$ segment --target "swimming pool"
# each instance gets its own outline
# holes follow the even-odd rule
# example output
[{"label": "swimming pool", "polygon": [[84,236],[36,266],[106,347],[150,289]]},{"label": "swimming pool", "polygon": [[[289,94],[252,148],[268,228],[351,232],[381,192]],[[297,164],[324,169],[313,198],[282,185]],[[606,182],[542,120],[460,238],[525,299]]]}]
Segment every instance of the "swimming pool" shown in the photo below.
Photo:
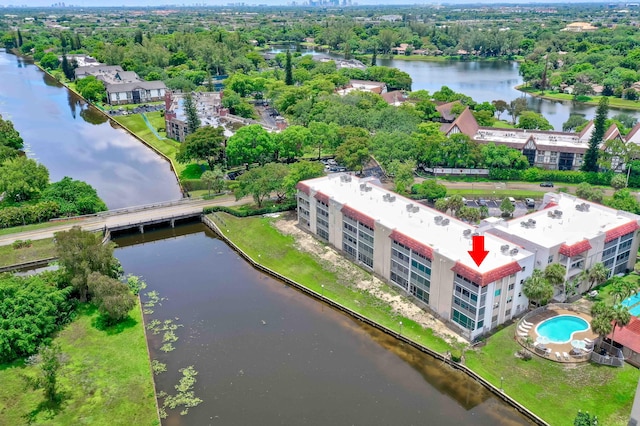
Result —
[{"label": "swimming pool", "polygon": [[638,303],[640,303],[640,293],[636,293],[636,294],[632,296],[625,299],[622,303],[623,306],[630,307]]},{"label": "swimming pool", "polygon": [[572,340],[572,335],[576,332],[585,331],[589,329],[589,325],[587,321],[579,317],[572,315],[560,315],[544,321],[535,328],[538,335],[547,337],[550,341],[550,343],[566,343]]},{"label": "swimming pool", "polygon": [[636,317],[640,317],[640,304],[632,309],[630,309],[631,316],[632,315]]}]

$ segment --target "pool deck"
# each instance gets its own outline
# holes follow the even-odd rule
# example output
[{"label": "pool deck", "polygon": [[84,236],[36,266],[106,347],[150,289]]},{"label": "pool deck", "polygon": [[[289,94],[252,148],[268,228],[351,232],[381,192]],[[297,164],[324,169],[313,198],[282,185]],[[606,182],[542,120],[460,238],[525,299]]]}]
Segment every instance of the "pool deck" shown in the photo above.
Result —
[{"label": "pool deck", "polygon": [[[554,307],[526,318],[526,321],[533,324],[523,337],[516,327],[516,336],[518,341],[529,350],[539,356],[560,363],[580,363],[588,361],[590,353],[585,353],[583,350],[583,355],[575,355],[571,352],[573,349],[571,342],[563,343],[550,343],[543,345],[552,351],[549,353],[534,347],[533,345],[529,346],[525,344],[524,340],[528,336],[535,342],[539,335],[536,331],[537,326],[545,320],[561,315],[570,315],[580,317],[590,324],[592,317],[583,313]],[[587,338],[593,341],[599,336],[590,329],[584,331],[574,332],[571,340],[580,340]],[[568,360],[563,356],[563,352],[569,355]],[[560,354],[559,359],[555,354]]]}]

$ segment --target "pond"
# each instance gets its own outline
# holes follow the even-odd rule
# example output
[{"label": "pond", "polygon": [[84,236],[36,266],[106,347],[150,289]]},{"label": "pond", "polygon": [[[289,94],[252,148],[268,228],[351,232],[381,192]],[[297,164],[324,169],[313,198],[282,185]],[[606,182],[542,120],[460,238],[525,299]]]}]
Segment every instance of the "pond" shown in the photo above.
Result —
[{"label": "pond", "polygon": [[157,291],[161,300],[145,318],[145,322],[170,320],[177,324],[175,350],[166,353],[161,351],[162,335],[148,334],[151,357],[167,364],[167,371],[156,376],[157,389],[172,394],[180,376],[177,370],[193,365],[198,373],[195,394],[204,401],[184,416],[171,409],[164,424],[183,425],[223,424],[228,425],[273,424],[323,425],[332,424],[391,425],[427,424],[440,425],[513,425],[530,424],[520,414],[465,375],[375,329],[334,310],[296,290],[257,271],[200,223],[167,230],[159,230],[117,238],[116,254],[126,272],[143,276],[149,287],[142,292]]},{"label": "pond", "polygon": [[182,195],[176,178],[167,161],[118,126],[111,123],[106,117],[24,58],[18,57],[0,49],[0,115],[12,121],[24,140],[27,156],[43,164],[49,169],[51,181],[57,181],[66,176],[85,181],[93,186],[110,209],[125,207],[179,199]]}]

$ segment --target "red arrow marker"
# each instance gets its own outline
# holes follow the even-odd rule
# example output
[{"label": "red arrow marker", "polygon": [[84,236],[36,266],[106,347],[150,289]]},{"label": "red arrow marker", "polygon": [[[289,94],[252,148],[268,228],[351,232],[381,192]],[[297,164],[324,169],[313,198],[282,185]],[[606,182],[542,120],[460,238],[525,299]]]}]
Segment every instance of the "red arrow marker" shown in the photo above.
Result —
[{"label": "red arrow marker", "polygon": [[472,244],[473,250],[468,252],[476,264],[480,266],[488,254],[489,252],[484,249],[484,236],[472,236]]}]

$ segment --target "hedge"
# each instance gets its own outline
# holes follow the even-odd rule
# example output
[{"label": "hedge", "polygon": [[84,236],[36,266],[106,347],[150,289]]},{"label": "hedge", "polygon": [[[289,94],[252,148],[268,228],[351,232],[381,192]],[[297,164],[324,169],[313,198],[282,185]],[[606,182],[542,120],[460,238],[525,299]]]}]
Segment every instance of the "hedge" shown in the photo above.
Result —
[{"label": "hedge", "polygon": [[293,210],[296,210],[297,205],[294,201],[281,204],[275,204],[267,207],[257,208],[251,208],[244,210],[240,210],[224,206],[217,206],[207,207],[203,209],[204,214],[207,214],[215,212],[224,212],[237,217],[246,217]]},{"label": "hedge", "polygon": [[[572,171],[546,170],[533,167],[525,170],[507,169],[491,169],[488,177],[492,180],[514,180],[531,182],[540,181],[544,181],[561,182],[573,184],[577,184],[585,182],[595,185],[609,185],[614,172],[594,172]],[[640,183],[640,177],[636,180]],[[630,187],[633,181],[630,179]]]},{"label": "hedge", "polygon": [[60,207],[57,202],[49,201],[44,201],[36,204],[17,207],[7,207],[0,209],[0,228],[5,228],[48,221],[48,220],[60,216]]}]

